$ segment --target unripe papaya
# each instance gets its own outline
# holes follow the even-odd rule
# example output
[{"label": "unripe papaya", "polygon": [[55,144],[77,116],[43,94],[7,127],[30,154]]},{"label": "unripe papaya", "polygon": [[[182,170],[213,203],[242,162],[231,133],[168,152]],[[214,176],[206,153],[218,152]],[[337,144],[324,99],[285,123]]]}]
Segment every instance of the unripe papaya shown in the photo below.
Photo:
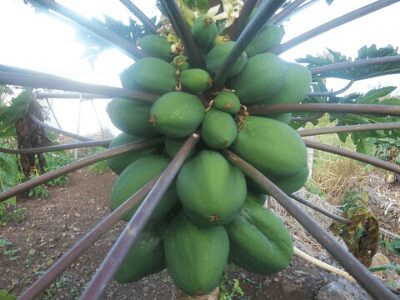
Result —
[{"label": "unripe papaya", "polygon": [[[304,169],[294,174],[282,177],[275,177],[269,176],[268,178],[284,192],[287,194],[290,194],[297,191],[302,187],[303,187],[307,180],[308,179],[309,171],[308,167],[305,167]],[[249,178],[246,178],[247,188],[251,191],[255,193],[263,193],[267,194],[269,193]]]},{"label": "unripe papaya", "polygon": [[150,121],[157,130],[169,137],[178,138],[186,137],[195,131],[202,121],[205,113],[204,107],[199,97],[185,92],[169,92],[171,93],[164,94],[153,103],[150,114]]},{"label": "unripe papaya", "polygon": [[210,88],[212,84],[212,80],[208,72],[202,69],[188,69],[181,72],[179,77],[179,81],[181,84],[184,90],[185,90],[192,93],[200,93]]},{"label": "unripe papaya", "polygon": [[[175,157],[175,156],[178,152],[185,142],[187,138],[173,138],[165,137],[164,139],[165,151],[171,158]],[[189,154],[189,157],[193,156],[201,147],[205,147],[202,142],[199,142],[195,147]]]},{"label": "unripe papaya", "polygon": [[250,43],[246,49],[246,52],[249,57],[265,52],[271,49],[280,44],[281,41],[284,35],[284,30],[282,26],[278,26],[269,24],[263,27],[260,31]]},{"label": "unripe papaya", "polygon": [[171,57],[171,48],[166,38],[155,34],[148,34],[138,39],[137,40],[137,45],[147,56],[159,58],[166,61],[170,61]]},{"label": "unripe papaya", "polygon": [[151,105],[147,103],[139,101],[122,98],[116,98],[111,101],[107,106],[107,112],[113,124],[119,129],[128,134],[138,136],[146,137],[150,137],[155,136],[159,134],[153,127],[151,123],[149,122],[150,116]]},{"label": "unripe papaya", "polygon": [[176,56],[175,56],[172,63],[175,67],[181,71],[183,71],[189,69],[190,65],[189,65],[187,56],[183,55],[178,55]]},{"label": "unripe papaya", "polygon": [[210,17],[206,15],[201,15],[194,20],[191,30],[192,35],[196,43],[200,48],[207,49],[212,45],[215,39],[218,34],[218,29],[216,24],[214,20]]},{"label": "unripe papaya", "polygon": [[235,122],[231,115],[225,112],[221,111],[217,109],[212,109],[207,112],[204,118],[201,129],[201,136],[206,145],[214,149],[224,149],[230,146],[234,141],[238,133],[238,130]]},{"label": "unripe papaya", "polygon": [[117,272],[114,278],[120,283],[128,283],[137,281],[146,276],[163,270],[166,266],[162,234],[164,230],[159,226],[151,226],[142,231],[136,243],[132,246]]},{"label": "unripe papaya", "polygon": [[146,57],[136,61],[136,62],[122,72],[120,76],[121,82],[123,87],[126,88],[135,90],[135,89],[158,94],[163,94],[175,90],[176,81],[175,74],[175,70],[174,66],[161,59],[152,57]]},{"label": "unripe papaya", "polygon": [[250,104],[259,102],[277,93],[284,83],[287,73],[288,68],[287,63],[277,56],[269,53],[262,53],[254,56],[248,59],[248,62],[239,75],[232,79],[231,86],[235,91],[235,93],[239,98],[242,104]]},{"label": "unripe papaya", "polygon": [[273,213],[258,203],[250,200],[247,200],[239,215],[230,223],[225,225],[230,241],[230,250],[229,259],[237,265],[251,272],[263,274],[271,274],[286,268],[291,260],[293,255],[293,244],[292,239],[288,231],[280,219]]},{"label": "unripe papaya", "polygon": [[[120,174],[127,166],[135,161],[141,157],[145,156],[149,154],[154,153],[158,150],[158,147],[152,147],[143,149],[122,154],[109,158],[107,161],[109,168],[113,170],[116,174]],[[130,143],[136,142],[143,139],[143,138],[122,133],[115,137],[109,145],[109,149],[120,146]]]},{"label": "unripe papaya", "polygon": [[174,282],[178,288],[188,295],[201,295],[209,293],[218,286],[229,254],[229,241],[228,236],[223,226],[203,227],[197,226],[182,213],[175,218],[168,226],[164,239],[165,254],[168,270]]},{"label": "unripe papaya", "polygon": [[266,98],[260,102],[267,104],[291,104],[300,103],[305,97],[310,90],[310,88],[312,77],[311,73],[309,69],[299,64],[293,63],[288,63],[287,75],[284,83],[280,90],[275,94],[268,98]]},{"label": "unripe papaya", "polygon": [[305,167],[304,169],[290,176],[285,177],[281,178],[275,178],[277,179],[272,178],[272,180],[279,188],[285,192],[285,193],[290,194],[297,191],[302,187],[303,187],[307,180],[308,179],[309,171],[308,167]]},{"label": "unripe papaya", "polygon": [[268,118],[271,118],[284,123],[287,124],[289,124],[292,118],[292,113],[283,113],[279,114],[272,114],[268,115]]},{"label": "unripe papaya", "polygon": [[[207,70],[214,76],[218,71],[229,54],[234,46],[236,42],[232,41],[229,41],[224,43],[214,46],[209,52],[206,57]],[[231,69],[228,74],[228,78],[235,76],[241,72],[247,62],[247,55],[244,51],[236,61],[233,65]]]},{"label": "unripe papaya", "polygon": [[[151,154],[143,157],[137,160],[124,169],[124,170],[117,178],[112,187],[111,196],[111,208],[113,211],[148,182],[155,177],[160,175],[171,161],[167,156],[155,154]],[[152,214],[152,219],[159,220],[169,213],[170,210],[178,204],[178,200],[176,191],[175,184],[172,184],[164,195],[159,204]],[[128,222],[139,206],[141,204],[136,204],[129,212],[124,215],[122,219]]]},{"label": "unripe papaya", "polygon": [[303,141],[296,131],[289,126],[281,122],[269,118],[249,116],[245,120],[243,125],[235,141],[232,146],[233,151],[250,163],[261,172],[267,176],[274,177],[278,177],[291,176],[303,170],[307,165],[307,152],[306,147]]},{"label": "unripe papaya", "polygon": [[266,200],[266,196],[267,197],[265,193],[257,193],[250,191],[247,192],[246,201],[253,201],[261,205],[265,205],[264,204]]},{"label": "unripe papaya", "polygon": [[246,193],[246,187],[245,178],[241,170],[231,164],[218,152],[209,150],[202,150],[184,164],[177,178],[177,191],[185,212],[196,224],[205,226],[223,224],[229,222],[235,217],[245,201]]},{"label": "unripe papaya", "polygon": [[240,108],[240,101],[238,97],[232,92],[227,91],[223,91],[217,95],[214,101],[214,107],[222,111],[232,114],[239,112]]}]

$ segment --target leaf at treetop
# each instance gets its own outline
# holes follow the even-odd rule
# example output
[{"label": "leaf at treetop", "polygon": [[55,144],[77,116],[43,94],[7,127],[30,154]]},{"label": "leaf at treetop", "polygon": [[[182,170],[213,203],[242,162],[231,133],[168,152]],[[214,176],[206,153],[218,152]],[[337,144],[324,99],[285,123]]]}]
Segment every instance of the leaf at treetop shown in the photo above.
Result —
[{"label": "leaf at treetop", "polygon": [[374,89],[369,91],[364,95],[359,97],[356,101],[356,103],[363,104],[377,104],[379,101],[379,99],[388,95],[396,89],[398,87],[392,86],[386,86],[388,87],[383,87],[378,89]]},{"label": "leaf at treetop", "polygon": [[[340,70],[327,72],[323,74],[323,77],[332,77],[353,80],[357,80],[375,77],[384,75],[400,73],[400,63],[389,63],[385,64],[379,64],[356,67]],[[339,52],[327,49],[328,53],[322,56],[316,56],[308,55],[304,58],[297,59],[296,61],[302,63],[308,63],[308,67],[311,68],[336,63],[353,61],[351,57],[347,57]],[[398,49],[390,45],[382,48],[377,48],[375,44],[374,44],[369,47],[365,45],[358,50],[358,56],[353,60],[355,61],[363,59],[392,56],[398,55]],[[318,78],[322,75],[317,75],[314,77]]]},{"label": "leaf at treetop", "polygon": [[3,136],[5,132],[10,132],[10,127],[14,127],[14,123],[23,116],[32,98],[32,89],[27,89],[22,92],[16,97],[11,100],[11,106],[0,106],[0,135]]}]

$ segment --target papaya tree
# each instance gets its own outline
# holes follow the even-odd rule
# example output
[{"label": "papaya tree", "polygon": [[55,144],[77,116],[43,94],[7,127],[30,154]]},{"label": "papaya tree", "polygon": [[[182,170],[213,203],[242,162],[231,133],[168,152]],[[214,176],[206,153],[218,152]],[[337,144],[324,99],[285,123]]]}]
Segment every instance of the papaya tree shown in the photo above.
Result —
[{"label": "papaya tree", "polygon": [[[354,61],[332,50],[332,60],[310,56],[294,62],[285,61],[278,55],[310,38],[397,2],[388,0],[375,2],[319,26],[287,42],[281,42],[284,34],[282,22],[293,14],[306,8],[312,1],[192,1],[158,1],[161,17],[159,22],[146,16],[130,1],[120,0],[141,21],[128,26],[109,20],[104,23],[87,19],[51,0],[28,1],[28,3],[67,18],[92,33],[86,36],[90,43],[106,40],[135,60],[122,72],[120,78],[122,88],[78,82],[71,79],[0,65],[0,82],[6,84],[89,93],[113,98],[107,109],[110,119],[123,133],[115,139],[109,150],[93,155],[9,189],[0,194],[0,200],[6,199],[28,188],[100,160],[110,159],[113,170],[119,174],[111,192],[111,213],[22,294],[21,299],[32,299],[47,286],[113,224],[122,218],[128,222],[124,230],[82,294],[82,299],[99,299],[110,281],[115,278],[121,282],[131,282],[167,267],[175,285],[187,295],[195,296],[209,293],[217,287],[228,260],[252,272],[263,274],[273,274],[287,267],[296,251],[289,233],[280,218],[263,206],[266,195],[272,195],[375,299],[396,299],[395,295],[370,273],[366,266],[344,248],[295,203],[293,193],[303,186],[308,177],[307,147],[340,154],[399,173],[400,166],[365,155],[366,137],[397,139],[399,107],[394,99],[379,99],[391,92],[390,88],[342,99],[326,88],[325,77],[338,77],[353,81],[399,72],[400,57],[394,48],[363,47]],[[303,136],[327,132],[351,133],[360,153],[304,140]],[[295,131],[306,120],[318,120],[322,113],[330,113],[330,118],[339,120],[339,126],[319,131]],[[92,145],[89,141],[64,148]],[[54,146],[42,147],[41,151],[52,151]],[[359,132],[371,132],[366,136]]]}]

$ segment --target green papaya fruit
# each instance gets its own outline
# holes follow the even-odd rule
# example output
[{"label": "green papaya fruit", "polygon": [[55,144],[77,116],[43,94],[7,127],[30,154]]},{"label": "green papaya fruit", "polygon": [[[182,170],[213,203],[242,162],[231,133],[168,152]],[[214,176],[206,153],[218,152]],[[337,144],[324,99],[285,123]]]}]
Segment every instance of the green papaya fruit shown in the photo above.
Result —
[{"label": "green papaya fruit", "polygon": [[155,128],[160,132],[169,137],[176,138],[180,138],[188,136],[196,130],[202,122],[205,112],[204,107],[199,97],[185,92],[170,92],[163,95],[153,103],[150,114],[150,121]]},{"label": "green papaya fruit", "polygon": [[[165,148],[165,152],[172,158],[175,156],[183,145],[187,138],[173,138],[165,137],[164,142]],[[199,142],[195,147],[189,154],[189,157],[193,156],[197,151],[199,149],[202,147],[201,142]]]},{"label": "green papaya fruit", "polygon": [[184,55],[179,55],[175,56],[172,63],[175,67],[181,71],[182,71],[186,70],[190,68],[190,66],[188,62],[188,57]]},{"label": "green papaya fruit", "polygon": [[266,197],[265,193],[258,193],[251,191],[249,191],[247,192],[246,201],[253,201],[261,205],[264,205],[267,195]]},{"label": "green papaya fruit", "polygon": [[168,270],[176,286],[186,294],[194,296],[206,294],[210,292],[218,286],[229,254],[229,240],[226,231],[222,226],[204,227],[197,226],[182,213],[175,218],[168,226],[164,238],[165,256]]},{"label": "green papaya fruit", "polygon": [[212,45],[214,41],[218,34],[218,29],[216,24],[214,20],[210,17],[206,15],[201,15],[194,20],[191,30],[192,35],[196,43],[200,48],[207,49]]},{"label": "green papaya fruit", "polygon": [[179,81],[181,84],[183,88],[183,90],[185,90],[192,93],[200,93],[210,88],[212,84],[212,80],[208,72],[202,69],[188,69],[183,71],[182,71],[179,76]]},{"label": "green papaya fruit", "polygon": [[[230,41],[214,46],[209,52],[206,57],[206,63],[207,69],[213,77],[218,71],[229,54],[234,46],[236,42],[232,41]],[[240,73],[245,66],[247,62],[247,56],[246,52],[243,52],[236,61],[233,65],[231,69],[228,73],[228,78],[235,76]]]},{"label": "green papaya fruit", "polygon": [[[109,168],[113,170],[116,174],[120,174],[127,166],[135,161],[139,158],[158,151],[158,147],[157,146],[130,152],[122,154],[109,158],[107,161]],[[130,135],[122,133],[115,137],[109,145],[109,149],[120,146],[130,143],[136,142],[144,139],[139,137]]]},{"label": "green papaya fruit", "polygon": [[[111,208],[113,211],[148,182],[155,177],[160,175],[171,161],[167,156],[156,154],[151,154],[138,159],[127,167],[122,172],[117,178],[112,187],[111,196]],[[160,203],[152,214],[152,219],[159,220],[163,218],[172,208],[178,204],[178,199],[175,184],[172,184],[164,195]],[[124,215],[122,219],[128,222],[139,206],[140,202],[132,208],[129,212]]]},{"label": "green papaya fruit", "polygon": [[284,124],[289,124],[292,118],[292,113],[282,113],[280,114],[272,114],[268,115],[268,118],[274,119],[281,122],[286,123]]},{"label": "green papaya fruit", "polygon": [[146,276],[163,270],[166,266],[163,239],[162,234],[164,230],[161,226],[146,226],[145,230],[143,230],[134,245],[130,249],[127,255],[123,261],[114,278],[120,283],[128,283],[137,281]]},{"label": "green papaya fruit", "polygon": [[232,89],[234,89],[242,104],[250,104],[259,102],[277,93],[284,83],[287,75],[287,71],[288,67],[287,63],[277,56],[270,53],[262,53],[249,58],[247,63],[239,75],[232,79],[231,84]]},{"label": "green papaya fruit", "polygon": [[201,129],[201,136],[206,145],[214,149],[224,149],[230,146],[234,141],[238,133],[238,129],[234,120],[230,114],[216,109],[212,109],[207,112],[204,118]]},{"label": "green papaya fruit", "polygon": [[123,87],[126,88],[136,90],[140,90],[157,94],[163,94],[175,90],[176,83],[175,70],[174,66],[161,59],[153,57],[146,57],[136,61],[136,62],[122,72],[120,78]]},{"label": "green papaya fruit", "polygon": [[262,103],[269,104],[291,104],[300,103],[305,97],[310,90],[311,83],[312,77],[311,73],[309,69],[299,64],[293,63],[288,63],[287,75],[284,83],[280,90],[275,94],[270,97],[263,100]]},{"label": "green papaya fruit", "polygon": [[222,111],[232,114],[239,112],[240,108],[240,102],[239,98],[235,95],[235,93],[228,91],[223,91],[218,94],[214,100],[214,107]]},{"label": "green papaya fruit", "polygon": [[285,177],[281,178],[272,178],[272,180],[279,188],[285,192],[285,193],[290,194],[297,191],[302,187],[303,187],[308,178],[309,172],[308,166],[304,168],[304,169],[290,176]]},{"label": "green papaya fruit", "polygon": [[270,24],[265,25],[250,43],[245,51],[249,57],[265,52],[271,49],[280,44],[284,35],[284,30],[282,26],[278,26]]},{"label": "green papaya fruit", "polygon": [[293,253],[293,241],[288,231],[281,220],[272,212],[254,201],[248,200],[239,214],[231,223],[225,225],[230,241],[230,250],[229,259],[237,265],[251,272],[262,274],[271,274],[277,272],[286,268],[292,259]]},{"label": "green papaya fruit", "polygon": [[141,101],[133,100],[122,98],[117,98],[109,102],[106,109],[112,123],[119,129],[128,134],[137,136],[148,137],[152,137],[160,134],[156,131],[152,125],[149,120],[150,116],[151,104],[146,103]]},{"label": "green papaya fruit", "polygon": [[240,169],[229,163],[219,152],[208,150],[202,150],[184,164],[179,173],[177,179],[177,189],[179,198],[183,206],[185,212],[196,224],[205,226],[223,224],[231,221],[235,217],[245,201],[246,193],[246,187],[245,178]]},{"label": "green papaya fruit", "polygon": [[154,57],[167,61],[170,61],[171,57],[171,48],[166,38],[155,34],[148,34],[138,39],[137,40],[137,45],[147,56]]},{"label": "green papaya fruit", "polygon": [[245,120],[243,126],[239,132],[237,137],[232,146],[233,151],[243,158],[268,177],[279,177],[290,176],[295,174],[307,167],[307,152],[306,147],[303,141],[296,131],[289,126],[281,122],[269,118],[249,116]]},{"label": "green papaya fruit", "polygon": [[[283,177],[268,177],[274,184],[278,186],[281,190],[287,194],[290,194],[297,191],[302,187],[303,187],[308,178],[309,172],[308,166],[304,168],[304,169],[294,174]],[[256,193],[262,193],[269,194],[265,190],[249,178],[246,178],[246,181],[248,189],[249,190]]]}]

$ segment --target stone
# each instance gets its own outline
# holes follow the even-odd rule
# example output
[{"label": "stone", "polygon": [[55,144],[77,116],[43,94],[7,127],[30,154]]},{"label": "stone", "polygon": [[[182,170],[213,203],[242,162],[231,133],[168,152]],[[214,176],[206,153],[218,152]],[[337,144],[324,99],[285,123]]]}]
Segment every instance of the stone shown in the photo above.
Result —
[{"label": "stone", "polygon": [[367,300],[372,299],[361,287],[344,279],[340,278],[340,279],[331,282],[324,286],[319,290],[315,300]]}]

